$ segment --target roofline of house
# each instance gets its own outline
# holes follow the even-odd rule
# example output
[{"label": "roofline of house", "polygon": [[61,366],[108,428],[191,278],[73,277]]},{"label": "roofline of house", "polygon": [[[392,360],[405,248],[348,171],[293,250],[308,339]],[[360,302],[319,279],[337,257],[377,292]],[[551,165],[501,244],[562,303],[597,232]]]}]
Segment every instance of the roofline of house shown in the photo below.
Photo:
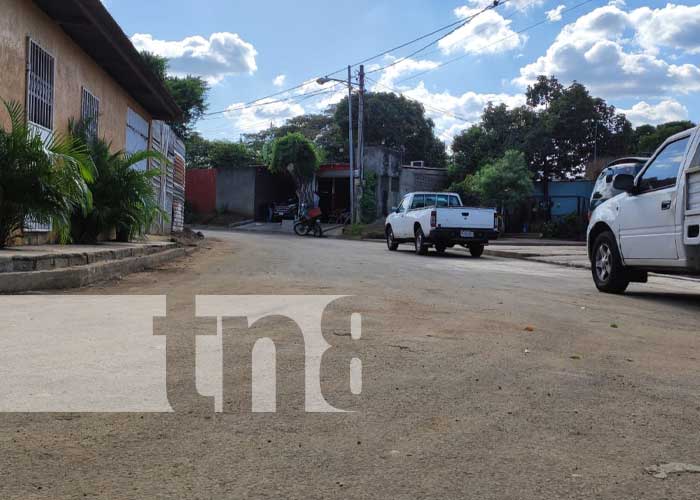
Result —
[{"label": "roofline of house", "polygon": [[60,26],[68,36],[150,113],[154,119],[173,121],[181,117],[182,112],[163,83],[148,66],[122,29],[99,0],[34,0],[35,4]]}]

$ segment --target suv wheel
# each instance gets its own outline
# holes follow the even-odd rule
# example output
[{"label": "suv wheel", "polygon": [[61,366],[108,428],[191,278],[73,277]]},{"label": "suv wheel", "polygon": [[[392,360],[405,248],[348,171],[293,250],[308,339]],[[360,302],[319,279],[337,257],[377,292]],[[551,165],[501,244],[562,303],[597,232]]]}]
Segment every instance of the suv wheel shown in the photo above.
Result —
[{"label": "suv wheel", "polygon": [[399,245],[395,240],[394,237],[393,231],[391,227],[388,227],[386,231],[386,240],[387,246],[390,251],[396,251]]},{"label": "suv wheel", "polygon": [[630,282],[622,263],[621,259],[614,236],[611,232],[607,231],[598,236],[595,241],[592,254],[592,274],[596,286],[601,292],[619,294],[623,293],[627,288]]}]

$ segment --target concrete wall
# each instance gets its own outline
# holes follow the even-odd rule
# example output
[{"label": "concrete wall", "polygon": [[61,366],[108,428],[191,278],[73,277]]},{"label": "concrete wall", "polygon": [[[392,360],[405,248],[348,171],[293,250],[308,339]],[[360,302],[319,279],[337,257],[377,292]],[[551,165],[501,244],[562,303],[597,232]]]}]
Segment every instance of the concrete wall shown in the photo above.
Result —
[{"label": "concrete wall", "polygon": [[421,167],[402,166],[401,171],[400,184],[399,188],[401,197],[410,192],[419,191],[441,191],[447,188],[448,182],[448,175],[446,169],[440,169]]},{"label": "concrete wall", "polygon": [[255,200],[255,193],[256,171],[256,167],[247,167],[243,168],[221,168],[217,169],[216,180],[216,209],[235,213],[254,218],[256,213]]},{"label": "concrete wall", "polygon": [[216,211],[216,193],[217,169],[192,169],[187,171],[186,176],[186,200],[194,212],[201,213],[211,213]]},{"label": "concrete wall", "polygon": [[[70,118],[81,118],[81,88],[85,87],[100,100],[99,135],[112,142],[115,149],[124,149],[126,144],[126,117],[129,106],[150,123],[151,116],[137,103],[42,11],[29,0],[0,0],[0,75],[0,97],[9,101],[18,101],[24,105],[26,100],[26,61],[27,37],[31,37],[55,58],[54,113],[54,131],[65,132]],[[0,123],[4,128],[8,126],[7,114],[2,110],[0,114]]]}]

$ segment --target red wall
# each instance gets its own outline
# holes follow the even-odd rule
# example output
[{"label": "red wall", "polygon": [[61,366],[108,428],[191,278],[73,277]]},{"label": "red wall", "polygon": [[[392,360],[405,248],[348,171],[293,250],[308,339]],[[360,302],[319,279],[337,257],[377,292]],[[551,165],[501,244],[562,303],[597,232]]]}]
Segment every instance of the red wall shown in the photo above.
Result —
[{"label": "red wall", "polygon": [[211,213],[216,211],[216,181],[217,173],[215,169],[192,169],[187,171],[186,178],[186,200],[191,206],[193,211],[199,213]]}]

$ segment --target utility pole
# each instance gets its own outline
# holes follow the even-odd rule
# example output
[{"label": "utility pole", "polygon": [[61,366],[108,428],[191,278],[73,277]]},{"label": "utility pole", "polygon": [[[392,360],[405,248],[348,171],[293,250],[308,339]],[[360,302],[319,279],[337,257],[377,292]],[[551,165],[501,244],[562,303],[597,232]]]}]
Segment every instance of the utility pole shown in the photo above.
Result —
[{"label": "utility pole", "polygon": [[364,111],[364,79],[365,75],[363,66],[361,64],[359,74],[359,89],[358,100],[359,104],[358,108],[358,153],[357,151],[358,159],[358,166],[360,182],[360,193],[364,193]]},{"label": "utility pole", "polygon": [[348,102],[349,124],[349,153],[350,197],[350,219],[351,223],[355,223],[354,177],[354,160],[353,127],[352,104],[352,76],[351,67],[349,64],[348,69]]},{"label": "utility pole", "polygon": [[359,169],[361,181],[364,181],[364,104],[365,82],[365,76],[364,65],[360,65],[359,76],[359,95],[358,128],[358,141]]}]

